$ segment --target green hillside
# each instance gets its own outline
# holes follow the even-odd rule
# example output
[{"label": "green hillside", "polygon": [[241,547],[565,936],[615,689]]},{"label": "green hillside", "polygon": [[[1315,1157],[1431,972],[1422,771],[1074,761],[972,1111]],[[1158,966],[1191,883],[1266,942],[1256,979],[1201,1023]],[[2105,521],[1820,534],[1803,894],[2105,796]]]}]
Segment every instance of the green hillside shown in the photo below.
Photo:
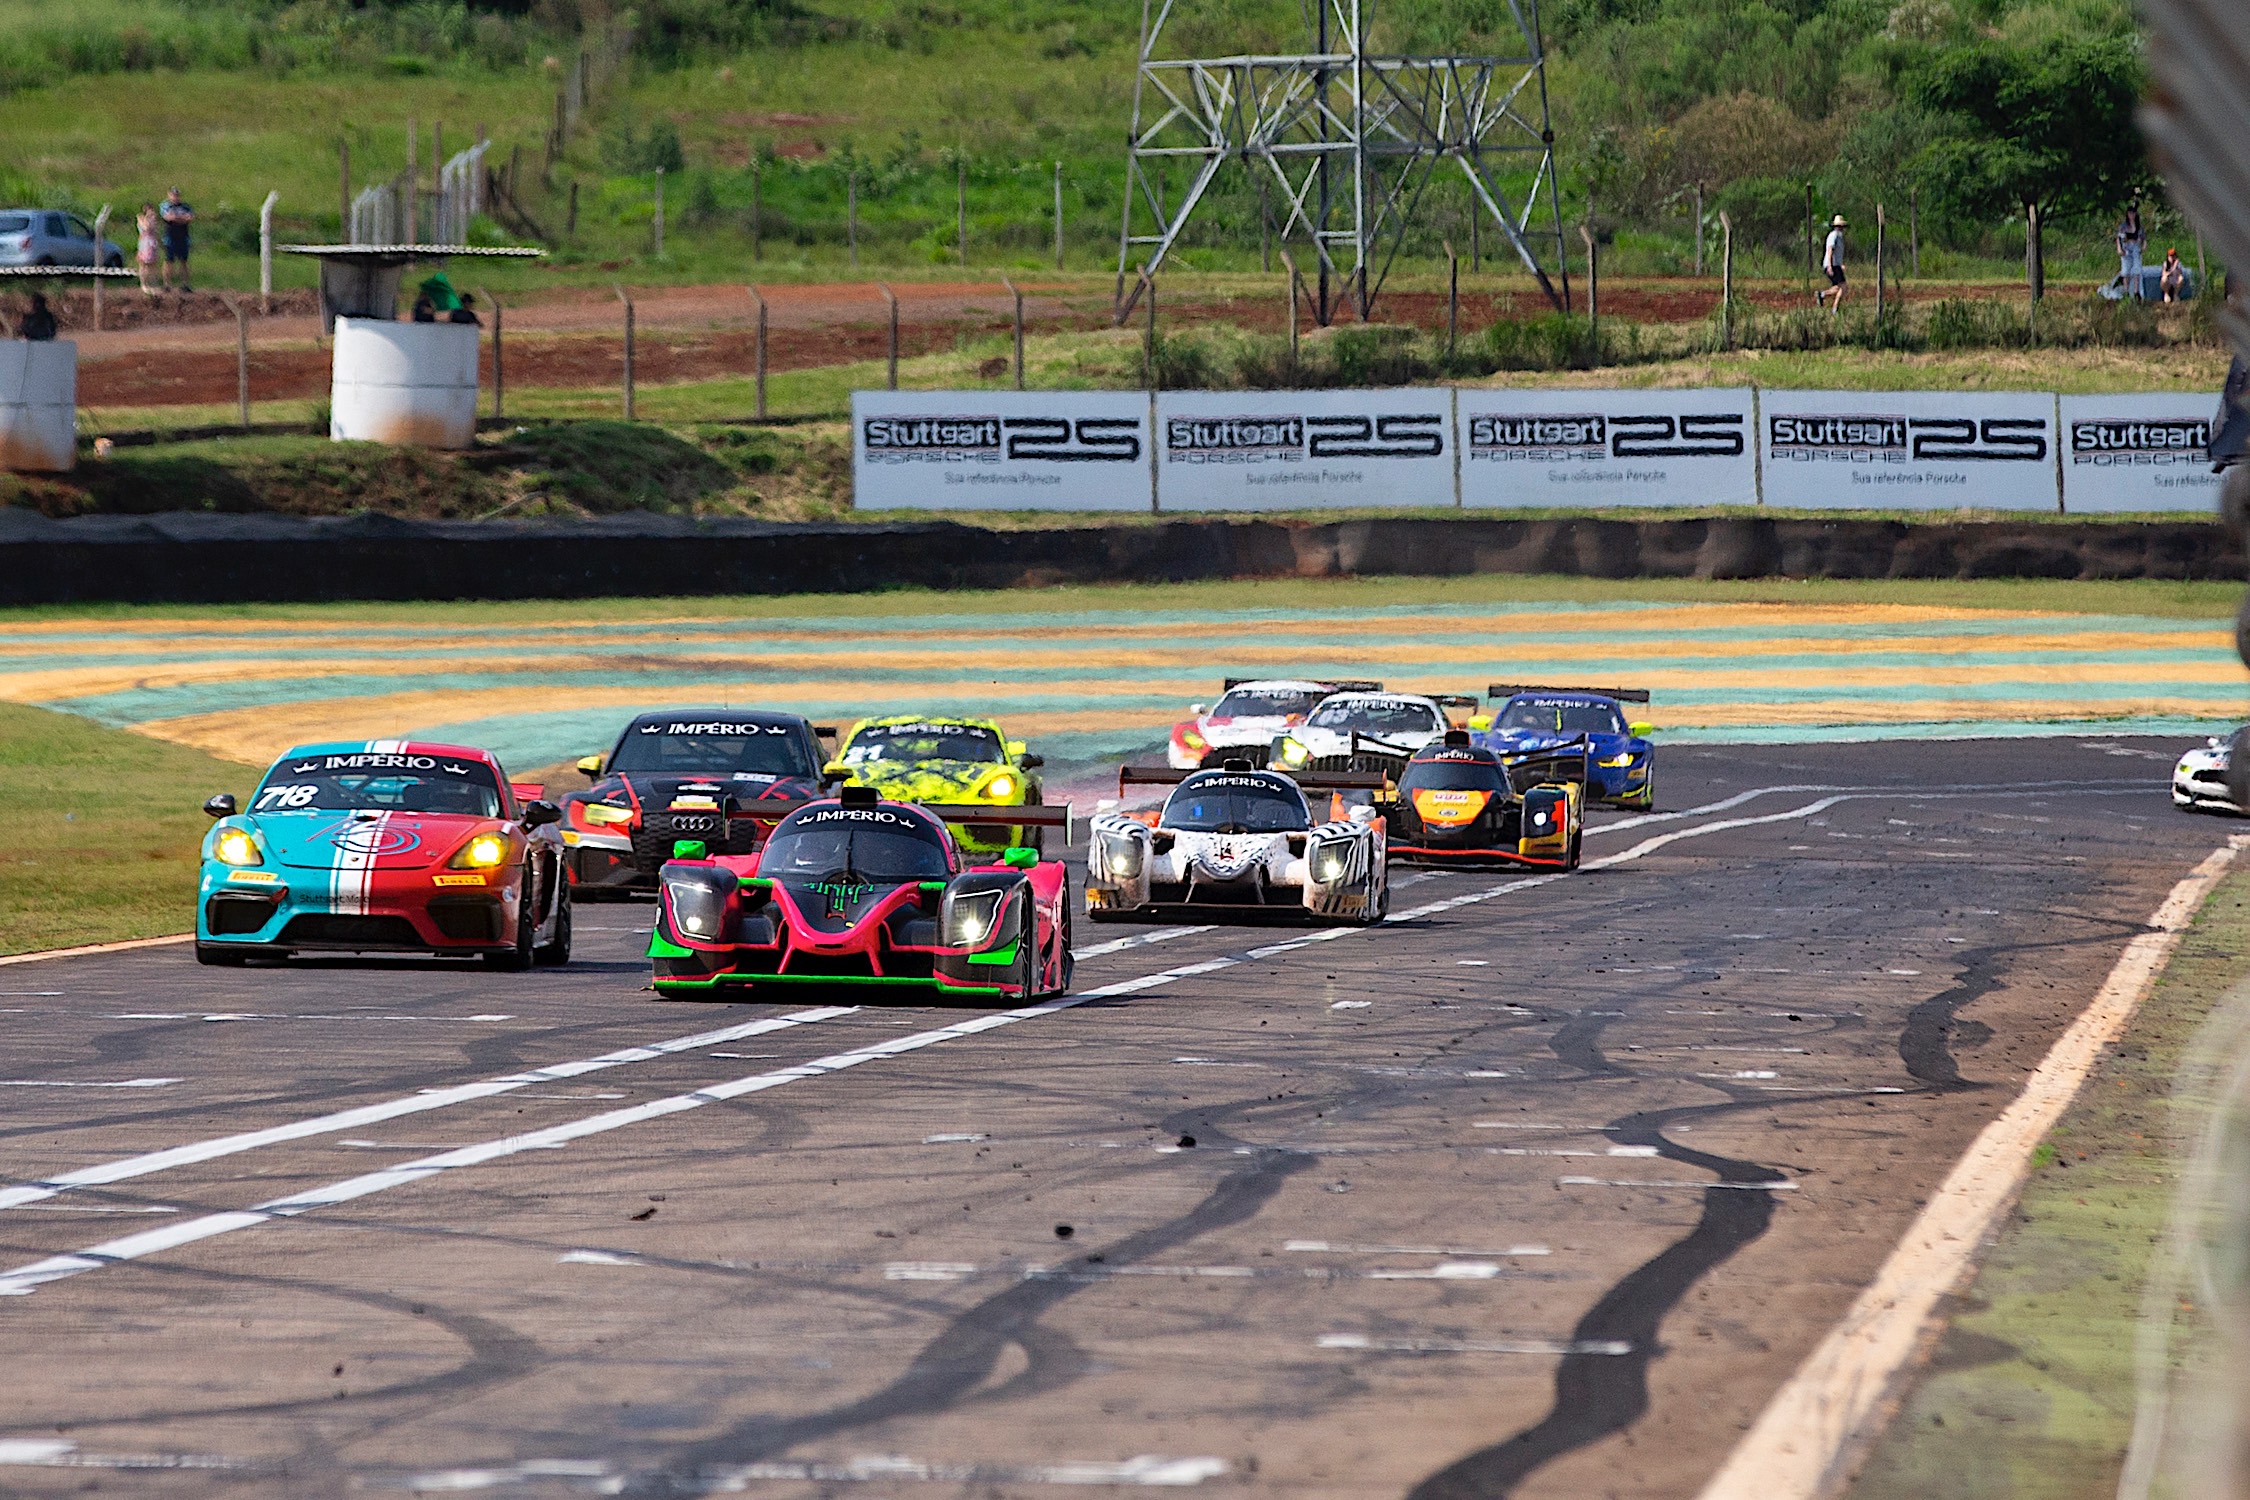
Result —
[{"label": "green hillside", "polygon": [[[178,181],[201,210],[205,278],[245,279],[259,200],[275,189],[287,235],[326,239],[337,231],[339,143],[349,143],[357,184],[405,166],[407,124],[443,127],[448,151],[489,130],[501,161],[521,149],[520,196],[571,274],[681,280],[742,274],[755,223],[767,275],[844,270],[847,184],[858,182],[861,264],[939,270],[955,261],[956,171],[968,184],[972,264],[1042,266],[1051,258],[1053,172],[1061,164],[1070,262],[1087,270],[1113,260],[1139,8],[1122,0],[651,0],[630,9],[601,0],[233,0],[224,7],[176,0],[0,0],[0,197],[130,209]],[[1548,0],[1543,17],[1567,216],[1592,214],[1619,271],[1675,272],[1692,260],[1692,185],[1737,221],[1747,272],[1796,266],[1806,200],[1870,228],[1876,201],[1917,224],[1926,276],[2009,277],[2021,263],[2023,203],[2043,204],[2054,275],[2105,275],[2108,223],[2147,174],[2129,116],[2142,65],[2126,0]],[[1391,0],[1379,8],[1381,43],[1402,49],[1472,48],[1506,34],[1507,0]],[[631,24],[633,56],[550,167],[543,141],[581,32]],[[1179,41],[1217,51],[1296,44],[1297,0],[1181,0]],[[1254,268],[1259,258],[1255,194],[1240,177],[1224,183],[1184,254],[1202,269]],[[1409,255],[1434,255],[1439,236],[1466,236],[1466,201],[1451,183],[1435,194]],[[654,259],[654,185],[665,168],[666,257]],[[2152,225],[2160,243],[2187,234],[2160,206]],[[556,278],[552,269],[498,275],[495,286]]]}]

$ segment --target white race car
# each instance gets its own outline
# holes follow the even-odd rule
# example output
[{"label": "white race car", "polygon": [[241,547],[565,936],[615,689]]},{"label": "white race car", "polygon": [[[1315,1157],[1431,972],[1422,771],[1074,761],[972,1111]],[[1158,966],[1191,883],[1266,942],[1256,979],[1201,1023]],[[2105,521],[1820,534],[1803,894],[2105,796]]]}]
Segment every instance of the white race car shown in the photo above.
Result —
[{"label": "white race car", "polygon": [[1283,679],[1228,679],[1219,700],[1208,708],[1201,703],[1190,706],[1191,718],[1172,727],[1166,758],[1174,769],[1194,770],[1238,757],[1262,766],[1276,737],[1298,725],[1321,700],[1340,690],[1380,690],[1380,682]]},{"label": "white race car", "polygon": [[2191,749],[2181,756],[2172,773],[2171,794],[2175,806],[2185,810],[2243,814],[2250,811],[2237,802],[2228,784],[2228,773],[2232,756],[2250,731],[2250,725],[2225,738],[2210,737],[2203,746]]},{"label": "white race car", "polygon": [[[1372,924],[1384,920],[1389,900],[1385,825],[1373,807],[1355,808],[1343,819],[1318,823],[1296,779],[1238,763],[1218,769],[1192,772],[1127,766],[1120,774],[1120,785],[1178,783],[1154,818],[1111,813],[1096,816],[1091,825],[1086,886],[1089,916],[1101,920],[1168,909],[1297,912],[1321,921]],[[1380,777],[1339,775],[1306,778],[1316,789],[1375,790]]]},{"label": "white race car", "polygon": [[1331,772],[1381,770],[1393,780],[1416,751],[1441,740],[1451,727],[1446,708],[1475,709],[1481,701],[1471,696],[1412,694],[1356,691],[1335,693],[1324,699],[1301,725],[1276,737],[1268,761],[1277,769]]}]

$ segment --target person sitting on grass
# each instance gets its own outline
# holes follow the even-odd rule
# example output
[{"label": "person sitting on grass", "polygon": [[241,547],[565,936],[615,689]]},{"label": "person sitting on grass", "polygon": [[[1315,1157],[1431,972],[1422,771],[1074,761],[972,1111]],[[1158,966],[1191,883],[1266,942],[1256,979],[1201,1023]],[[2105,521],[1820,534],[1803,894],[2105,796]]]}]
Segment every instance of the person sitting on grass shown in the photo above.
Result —
[{"label": "person sitting on grass", "polygon": [[2160,282],[2162,300],[2166,305],[2185,299],[2187,280],[2185,269],[2179,258],[2178,249],[2174,247],[2167,250],[2161,271]]},{"label": "person sitting on grass", "polygon": [[51,341],[57,337],[58,325],[43,293],[35,292],[31,294],[29,309],[19,324],[18,337],[30,341]]}]

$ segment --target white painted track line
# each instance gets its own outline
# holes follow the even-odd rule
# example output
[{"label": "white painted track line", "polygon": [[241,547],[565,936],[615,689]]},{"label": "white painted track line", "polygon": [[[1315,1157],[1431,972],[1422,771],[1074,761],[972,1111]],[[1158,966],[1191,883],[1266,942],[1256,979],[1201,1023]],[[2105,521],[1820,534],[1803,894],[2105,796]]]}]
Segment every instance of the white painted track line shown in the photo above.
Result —
[{"label": "white painted track line", "polygon": [[616,1067],[832,1019],[852,1013],[855,1007],[822,1007],[654,1043],[633,1046],[592,1057],[348,1109],[272,1127],[225,1136],[99,1164],[27,1184],[0,1189],[0,1210],[24,1206],[76,1189],[107,1185],[261,1148],[427,1112]]},{"label": "white painted track line", "polygon": [[97,955],[138,949],[177,945],[192,941],[192,934],[177,934],[158,937],[40,951],[0,957],[0,966],[9,966],[53,959]]},{"label": "white painted track line", "polygon": [[[505,1137],[399,1164],[236,1211],[211,1214],[20,1266],[0,1275],[0,1296],[26,1295],[42,1285],[230,1233],[370,1196],[457,1169],[482,1165],[527,1151],[558,1148],[574,1141],[851,1068],[1058,1013],[1096,1000],[1139,993],[1311,944],[1381,931],[1380,927],[1323,929],[1297,940],[1262,947],[1245,954],[1213,958],[829,1056],[784,1069],[744,1077],[533,1132]],[[1622,864],[1685,838],[1810,816],[1845,799],[1833,796],[1787,812],[1718,822],[1664,833],[1588,866]],[[1563,878],[1560,873],[1535,876],[1393,914],[1391,923],[1461,907]],[[803,1023],[777,1018],[748,1029]]]},{"label": "white painted track line", "polygon": [[1966,1280],[1985,1238],[2017,1199],[2038,1145],[2069,1105],[2102,1052],[2125,1028],[2210,891],[2250,841],[2250,835],[2235,835],[2179,882],[2127,946],[2091,1002],[2055,1043],[2015,1100],[1977,1136],[1865,1290],[1773,1399],[1703,1491],[1700,1500],[1815,1500],[1837,1492],[1895,1404],[1899,1380],[1935,1318],[1939,1300]]}]

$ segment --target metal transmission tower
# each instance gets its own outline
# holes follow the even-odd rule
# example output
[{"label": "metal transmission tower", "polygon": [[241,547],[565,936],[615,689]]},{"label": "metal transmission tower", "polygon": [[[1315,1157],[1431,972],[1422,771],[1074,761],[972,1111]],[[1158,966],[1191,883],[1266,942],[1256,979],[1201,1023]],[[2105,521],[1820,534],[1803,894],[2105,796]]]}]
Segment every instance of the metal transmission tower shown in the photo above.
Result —
[{"label": "metal transmission tower", "polygon": [[[1569,292],[1536,0],[1506,0],[1523,44],[1515,55],[1412,56],[1379,54],[1368,46],[1376,0],[1303,0],[1305,52],[1192,58],[1168,56],[1167,33],[1181,28],[1199,0],[1144,0],[1116,298],[1120,323],[1180,238],[1223,167],[1237,160],[1278,190],[1281,241],[1309,243],[1318,265],[1317,319],[1323,326],[1349,301],[1365,319],[1397,254],[1420,197],[1446,161],[1455,163],[1469,185],[1475,211],[1489,218],[1558,309],[1568,310]],[[1520,203],[1512,202],[1499,179],[1531,175]],[[1560,291],[1540,259],[1550,240]],[[1533,227],[1543,194],[1550,224]]]}]

